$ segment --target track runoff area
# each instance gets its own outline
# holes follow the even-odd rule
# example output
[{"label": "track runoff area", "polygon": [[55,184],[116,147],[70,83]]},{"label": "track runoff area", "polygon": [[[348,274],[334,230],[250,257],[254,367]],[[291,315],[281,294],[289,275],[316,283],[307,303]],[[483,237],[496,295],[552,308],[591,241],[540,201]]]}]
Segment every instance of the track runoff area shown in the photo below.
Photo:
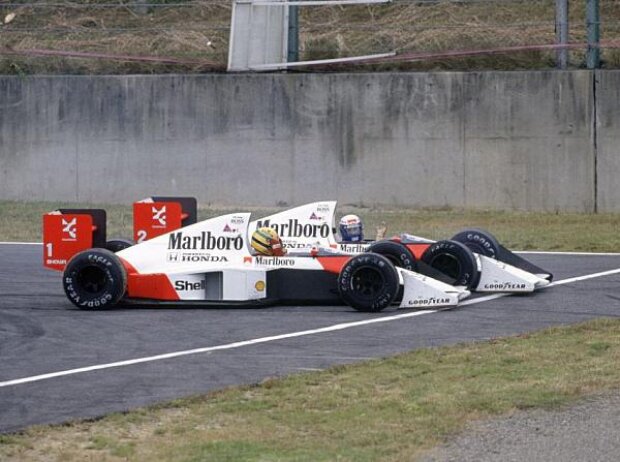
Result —
[{"label": "track runoff area", "polygon": [[456,309],[390,310],[374,314],[356,312],[349,307],[282,306],[256,309],[219,309],[121,308],[98,312],[86,312],[75,309],[64,296],[58,275],[40,268],[41,245],[21,243],[0,243],[0,325],[4,334],[0,338],[0,409],[0,432],[14,431],[32,424],[55,423],[77,418],[89,418],[228,386],[260,382],[264,378],[311,370],[395,354],[413,349],[493,338],[601,317],[620,316],[620,253],[596,253],[523,252],[529,260],[554,272],[556,281],[538,292],[527,295],[492,294],[463,300]]}]

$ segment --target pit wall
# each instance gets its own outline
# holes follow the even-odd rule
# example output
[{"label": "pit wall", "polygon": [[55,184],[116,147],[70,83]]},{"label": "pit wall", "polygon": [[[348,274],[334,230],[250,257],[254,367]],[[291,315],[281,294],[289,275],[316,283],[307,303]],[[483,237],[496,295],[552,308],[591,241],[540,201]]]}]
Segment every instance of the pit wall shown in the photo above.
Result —
[{"label": "pit wall", "polygon": [[296,205],[320,199],[337,199],[343,204],[396,207],[455,207],[537,211],[620,212],[620,188],[616,188],[616,172],[620,171],[620,71],[579,71],[448,73],[273,74],[213,75],[0,77],[0,199],[124,203],[152,195],[194,195],[201,205]]}]

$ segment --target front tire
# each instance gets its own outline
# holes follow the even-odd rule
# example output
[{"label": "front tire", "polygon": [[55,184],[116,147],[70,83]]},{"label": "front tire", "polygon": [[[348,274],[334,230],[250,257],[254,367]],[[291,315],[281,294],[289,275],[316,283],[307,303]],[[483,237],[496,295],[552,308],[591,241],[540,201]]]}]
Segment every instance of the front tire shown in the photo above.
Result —
[{"label": "front tire", "polygon": [[481,229],[473,228],[471,229],[466,229],[461,231],[451,238],[452,240],[460,242],[467,246],[471,251],[494,259],[497,259],[500,252],[500,245],[496,238],[490,233]]},{"label": "front tire", "polygon": [[459,286],[465,286],[470,289],[475,289],[480,279],[480,273],[477,261],[471,250],[466,246],[459,242],[451,240],[442,240],[432,244],[426,249],[421,258],[423,262],[450,278],[452,285]]},{"label": "front tire", "polygon": [[351,258],[343,267],[338,277],[338,290],[343,301],[357,310],[365,312],[379,312],[393,303],[398,294],[400,286],[398,273],[394,265],[384,256],[373,253],[365,253]]},{"label": "front tire", "polygon": [[80,309],[89,310],[95,310],[107,308],[118,303],[125,293],[127,286],[127,273],[120,259],[111,251],[104,249],[89,249],[74,255],[65,268],[63,275],[63,288],[69,300]]}]

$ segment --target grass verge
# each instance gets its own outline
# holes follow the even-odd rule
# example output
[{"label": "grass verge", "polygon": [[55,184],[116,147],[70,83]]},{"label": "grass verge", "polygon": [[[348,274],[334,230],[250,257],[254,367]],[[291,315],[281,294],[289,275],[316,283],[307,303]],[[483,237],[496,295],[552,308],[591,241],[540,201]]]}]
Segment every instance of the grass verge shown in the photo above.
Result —
[{"label": "grass verge", "polygon": [[412,460],[442,441],[446,436],[463,428],[468,421],[535,407],[552,408],[568,404],[585,394],[614,390],[620,388],[620,320],[597,320],[575,326],[549,329],[528,335],[448,347],[420,350],[395,357],[268,381],[256,386],[240,387],[122,414],[111,415],[95,421],[32,428],[21,434],[0,436],[0,460],[98,460],[237,461],[241,460],[282,461],[391,461]]},{"label": "grass verge", "polygon": [[[620,320],[600,320],[573,327],[552,329],[531,335],[438,349],[422,350],[392,358],[268,381],[256,386],[241,387],[86,422],[32,428],[21,434],[0,435],[0,460],[170,460],[174,461],[301,460],[411,460],[463,427],[467,421],[534,407],[553,407],[566,404],[586,394],[620,388]],[[393,233],[405,231],[437,239],[448,237],[464,227],[481,227],[490,230],[508,247],[524,249],[605,251],[619,251],[618,215],[553,214],[450,210],[378,210],[367,208],[341,207],[340,213],[359,213],[370,230],[384,221]],[[59,207],[81,207],[85,204],[1,202],[0,207],[0,240],[40,241],[41,214]],[[130,206],[97,205],[107,210],[109,237],[131,237],[132,220]],[[198,210],[201,219],[235,210],[211,208]],[[255,209],[257,218],[280,209]]]},{"label": "grass verge", "polygon": [[[620,252],[620,214],[558,214],[515,212],[498,212],[467,210],[382,210],[367,208],[354,208],[345,206],[336,211],[341,215],[347,213],[358,213],[364,221],[368,237],[373,237],[375,227],[384,222],[388,225],[388,235],[406,232],[434,239],[444,239],[467,227],[479,227],[492,232],[506,247],[523,250],[538,250]],[[35,202],[31,203],[0,201],[0,241],[20,241],[41,242],[41,215],[56,208],[69,207],[95,207],[107,209],[108,214],[108,238],[132,238],[132,212],[130,206]],[[199,209],[199,220],[230,212],[246,211],[248,207],[240,207],[235,209],[207,208]],[[270,214],[282,209],[251,209],[255,218]]]}]

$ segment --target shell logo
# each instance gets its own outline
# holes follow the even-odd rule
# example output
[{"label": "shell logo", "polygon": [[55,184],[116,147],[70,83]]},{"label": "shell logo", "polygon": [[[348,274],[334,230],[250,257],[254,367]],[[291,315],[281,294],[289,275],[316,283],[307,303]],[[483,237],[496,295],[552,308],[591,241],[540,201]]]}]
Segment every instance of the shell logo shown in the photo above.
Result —
[{"label": "shell logo", "polygon": [[264,281],[260,280],[255,283],[255,289],[260,292],[263,292],[265,289],[266,285]]}]

